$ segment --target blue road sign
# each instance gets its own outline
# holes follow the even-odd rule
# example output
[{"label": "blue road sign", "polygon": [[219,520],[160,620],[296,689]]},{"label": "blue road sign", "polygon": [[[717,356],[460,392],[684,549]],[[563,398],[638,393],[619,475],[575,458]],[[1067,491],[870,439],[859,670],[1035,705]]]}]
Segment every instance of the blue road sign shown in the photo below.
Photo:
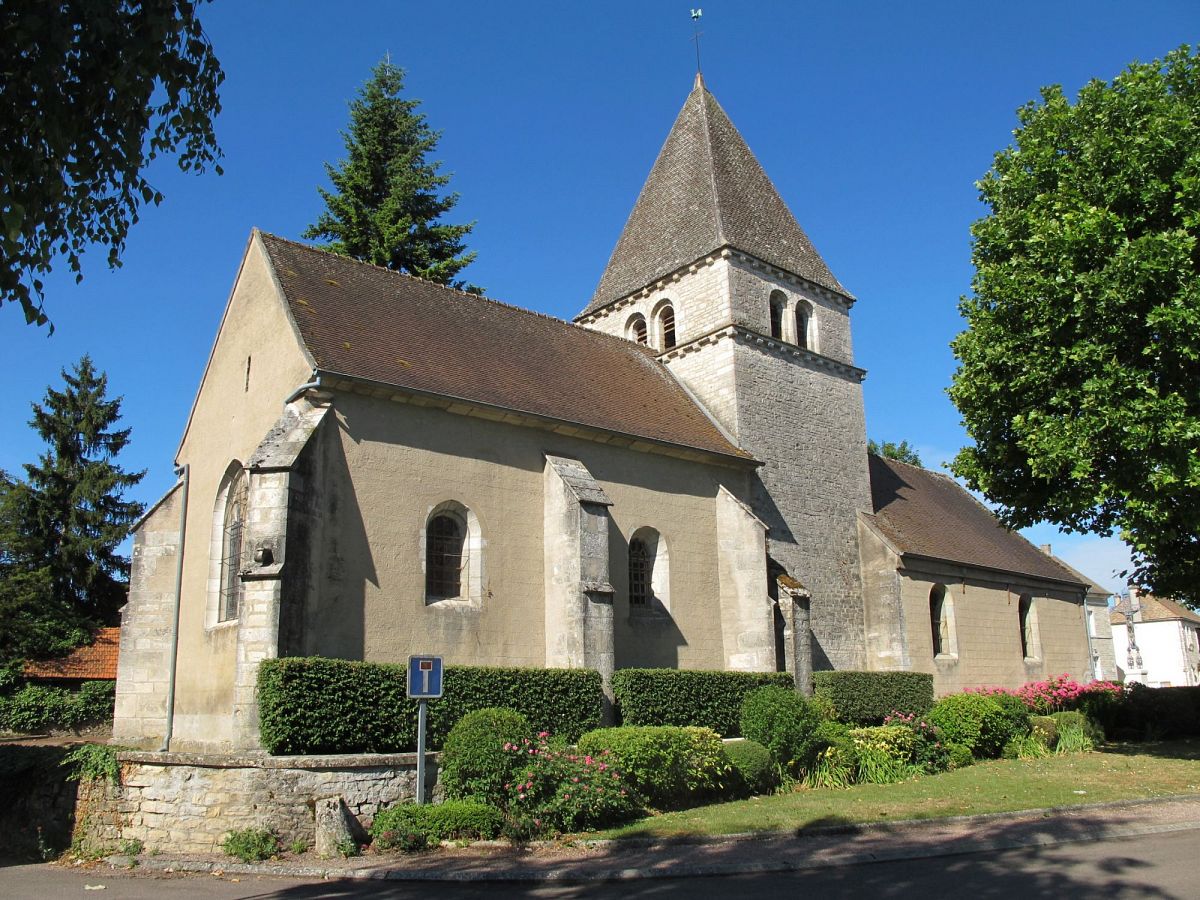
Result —
[{"label": "blue road sign", "polygon": [[407,686],[407,697],[412,698],[423,699],[438,698],[442,696],[442,680],[443,667],[442,658],[438,656],[411,656],[409,660]]}]

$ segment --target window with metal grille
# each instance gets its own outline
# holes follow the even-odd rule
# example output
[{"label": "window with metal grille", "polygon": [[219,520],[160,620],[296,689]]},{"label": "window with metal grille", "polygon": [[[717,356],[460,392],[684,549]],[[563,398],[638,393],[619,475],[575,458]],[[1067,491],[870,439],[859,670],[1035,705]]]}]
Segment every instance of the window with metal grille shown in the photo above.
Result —
[{"label": "window with metal grille", "polygon": [[659,315],[659,320],[663,344],[663,349],[669,349],[676,346],[675,323],[675,319],[672,306],[668,305],[664,306]]},{"label": "window with metal grille", "polygon": [[246,516],[248,501],[248,486],[246,476],[241,473],[230,487],[224,514],[218,621],[228,621],[238,618],[242,593],[241,571],[244,566],[244,547]]},{"label": "window with metal grille", "polygon": [[630,541],[629,550],[629,600],[631,607],[645,607],[649,605],[650,587],[650,575],[649,556],[645,543],[641,540],[636,538]]},{"label": "window with metal grille", "polygon": [[452,598],[461,596],[465,528],[462,523],[452,516],[440,514],[430,520],[426,533],[426,597],[431,598]]}]

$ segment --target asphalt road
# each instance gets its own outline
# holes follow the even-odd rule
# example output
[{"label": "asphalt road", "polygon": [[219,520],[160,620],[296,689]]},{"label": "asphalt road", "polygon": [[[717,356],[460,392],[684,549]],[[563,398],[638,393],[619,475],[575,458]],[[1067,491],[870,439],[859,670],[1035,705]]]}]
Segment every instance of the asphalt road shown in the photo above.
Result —
[{"label": "asphalt road", "polygon": [[126,874],[105,868],[84,870],[45,865],[13,865],[0,867],[0,896],[9,900],[56,900],[60,898],[92,898],[108,900],[338,900],[342,898],[385,898],[389,900],[458,900],[462,898],[572,900],[579,898],[694,900],[698,897],[735,897],[740,900],[791,898],[967,898],[974,900],[1047,897],[1174,898],[1185,900],[1200,897],[1200,876],[1195,865],[1200,854],[1200,831],[1193,830],[1104,841],[823,868],[791,873],[680,879],[653,879],[589,884],[462,884],[361,881],[311,881],[254,876]]}]

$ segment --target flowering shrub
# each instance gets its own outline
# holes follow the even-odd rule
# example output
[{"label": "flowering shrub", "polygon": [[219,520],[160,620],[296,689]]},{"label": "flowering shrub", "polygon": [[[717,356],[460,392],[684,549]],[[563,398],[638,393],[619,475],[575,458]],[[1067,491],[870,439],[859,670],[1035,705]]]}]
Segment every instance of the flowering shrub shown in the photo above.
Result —
[{"label": "flowering shrub", "polygon": [[904,726],[913,732],[915,740],[909,762],[920,767],[926,772],[931,774],[945,771],[949,766],[949,752],[940,730],[923,716],[913,713],[895,711],[885,717],[884,724]]},{"label": "flowering shrub", "polygon": [[1123,686],[1113,682],[1094,682],[1084,685],[1064,673],[1041,681],[1029,682],[1014,690],[997,687],[991,687],[968,689],[968,692],[986,695],[1005,695],[1019,697],[1032,712],[1043,715],[1054,712],[1076,710],[1092,702],[1119,701],[1123,693]]},{"label": "flowering shrub", "polygon": [[546,733],[542,731],[536,739],[504,744],[504,751],[513,757],[517,780],[506,785],[508,811],[519,833],[540,834],[593,830],[627,821],[640,813],[641,805],[605,752],[595,755],[576,753],[551,746]]}]

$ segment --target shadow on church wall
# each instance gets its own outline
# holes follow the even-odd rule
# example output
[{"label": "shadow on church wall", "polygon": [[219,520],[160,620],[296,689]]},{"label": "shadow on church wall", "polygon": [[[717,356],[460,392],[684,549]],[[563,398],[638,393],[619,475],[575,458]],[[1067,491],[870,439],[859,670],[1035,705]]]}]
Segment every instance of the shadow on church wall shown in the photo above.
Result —
[{"label": "shadow on church wall", "polygon": [[341,439],[339,418],[332,415],[326,418],[298,460],[299,490],[294,490],[289,505],[299,514],[289,518],[287,576],[285,580],[284,610],[281,615],[281,654],[285,645],[289,652],[349,659],[364,659],[367,584],[378,585],[374,560]]}]

